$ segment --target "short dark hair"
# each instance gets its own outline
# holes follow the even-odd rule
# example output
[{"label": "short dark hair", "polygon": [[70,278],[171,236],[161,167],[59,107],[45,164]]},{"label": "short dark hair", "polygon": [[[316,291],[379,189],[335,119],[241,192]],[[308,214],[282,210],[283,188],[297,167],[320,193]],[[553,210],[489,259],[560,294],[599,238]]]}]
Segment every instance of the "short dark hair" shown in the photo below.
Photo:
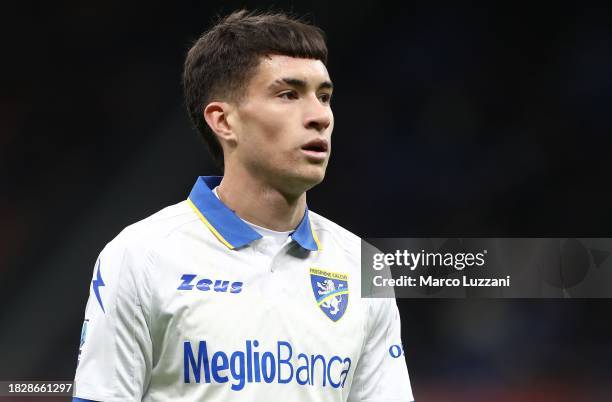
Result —
[{"label": "short dark hair", "polygon": [[324,32],[319,28],[300,19],[283,13],[265,13],[240,10],[220,19],[193,44],[186,57],[183,76],[183,86],[186,105],[192,121],[206,142],[215,161],[223,167],[223,153],[220,144],[203,117],[203,108],[213,100],[222,100],[239,101],[260,62],[261,57],[273,54],[320,60],[327,65],[327,49]]}]

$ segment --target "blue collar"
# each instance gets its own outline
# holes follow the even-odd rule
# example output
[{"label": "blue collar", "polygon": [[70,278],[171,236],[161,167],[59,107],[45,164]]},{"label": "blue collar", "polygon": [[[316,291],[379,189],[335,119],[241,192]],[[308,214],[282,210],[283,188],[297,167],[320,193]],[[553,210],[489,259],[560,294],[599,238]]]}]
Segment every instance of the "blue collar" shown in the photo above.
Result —
[{"label": "blue collar", "polygon": [[[200,176],[193,187],[187,201],[202,221],[221,243],[231,249],[236,249],[244,246],[262,237],[216,197],[212,190],[221,183],[222,177],[218,176]],[[307,207],[304,216],[295,231],[291,234],[291,238],[297,242],[302,248],[312,251],[321,251],[320,243],[310,223]]]}]

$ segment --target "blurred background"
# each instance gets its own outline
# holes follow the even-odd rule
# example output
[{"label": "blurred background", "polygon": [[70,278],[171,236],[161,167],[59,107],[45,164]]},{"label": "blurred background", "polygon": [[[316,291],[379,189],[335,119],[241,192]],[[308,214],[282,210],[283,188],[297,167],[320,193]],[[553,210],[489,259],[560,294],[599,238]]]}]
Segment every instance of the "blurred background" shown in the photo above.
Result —
[{"label": "blurred background", "polygon": [[[276,7],[304,15],[327,31],[330,52],[329,69],[336,88],[333,103],[336,120],[334,152],[325,183],[309,192],[309,207],[363,237],[470,236],[612,236],[612,204],[610,154],[612,127],[612,17],[610,7],[579,5],[530,6],[431,3],[336,2],[314,1],[275,2]],[[3,13],[0,120],[0,380],[60,380],[73,378],[83,315],[94,263],[101,248],[125,226],[186,198],[197,176],[217,173],[183,106],[180,79],[185,52],[215,16],[242,7],[268,9],[272,4],[258,1],[218,1],[157,4],[129,2],[69,2],[14,5]],[[612,401],[612,327],[609,300],[400,300],[405,350],[416,401]]]}]

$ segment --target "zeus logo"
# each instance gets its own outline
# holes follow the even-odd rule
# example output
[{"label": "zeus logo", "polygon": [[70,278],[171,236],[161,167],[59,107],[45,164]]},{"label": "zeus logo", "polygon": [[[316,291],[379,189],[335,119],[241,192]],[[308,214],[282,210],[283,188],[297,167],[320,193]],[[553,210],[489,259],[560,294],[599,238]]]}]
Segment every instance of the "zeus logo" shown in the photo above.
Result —
[{"label": "zeus logo", "polygon": [[184,274],[181,278],[181,284],[177,288],[177,290],[191,290],[195,288],[201,291],[206,291],[213,290],[216,292],[227,292],[236,294],[242,292],[243,282],[232,282],[225,280],[213,280],[205,278],[195,281],[197,275],[191,274]]},{"label": "zeus logo", "polygon": [[97,272],[96,279],[92,280],[93,290],[100,306],[104,314],[105,310],[102,301],[100,293],[100,287],[106,286],[103,280],[101,275],[100,264],[100,259],[98,259],[97,268]]}]

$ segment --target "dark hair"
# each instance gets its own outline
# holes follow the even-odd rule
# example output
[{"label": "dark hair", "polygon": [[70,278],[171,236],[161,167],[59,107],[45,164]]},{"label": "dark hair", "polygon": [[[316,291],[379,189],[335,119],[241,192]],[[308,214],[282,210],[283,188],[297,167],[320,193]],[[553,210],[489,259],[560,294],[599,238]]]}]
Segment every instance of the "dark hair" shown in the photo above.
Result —
[{"label": "dark hair", "polygon": [[212,155],[218,164],[223,165],[223,156],[222,149],[216,137],[203,118],[203,108],[212,100],[222,100],[239,101],[263,56],[274,54],[321,60],[325,65],[327,61],[327,50],[324,33],[321,29],[294,17],[281,13],[263,13],[240,10],[220,19],[198,39],[188,52],[185,63],[183,77],[183,86],[186,105],[192,121],[206,142]]}]

